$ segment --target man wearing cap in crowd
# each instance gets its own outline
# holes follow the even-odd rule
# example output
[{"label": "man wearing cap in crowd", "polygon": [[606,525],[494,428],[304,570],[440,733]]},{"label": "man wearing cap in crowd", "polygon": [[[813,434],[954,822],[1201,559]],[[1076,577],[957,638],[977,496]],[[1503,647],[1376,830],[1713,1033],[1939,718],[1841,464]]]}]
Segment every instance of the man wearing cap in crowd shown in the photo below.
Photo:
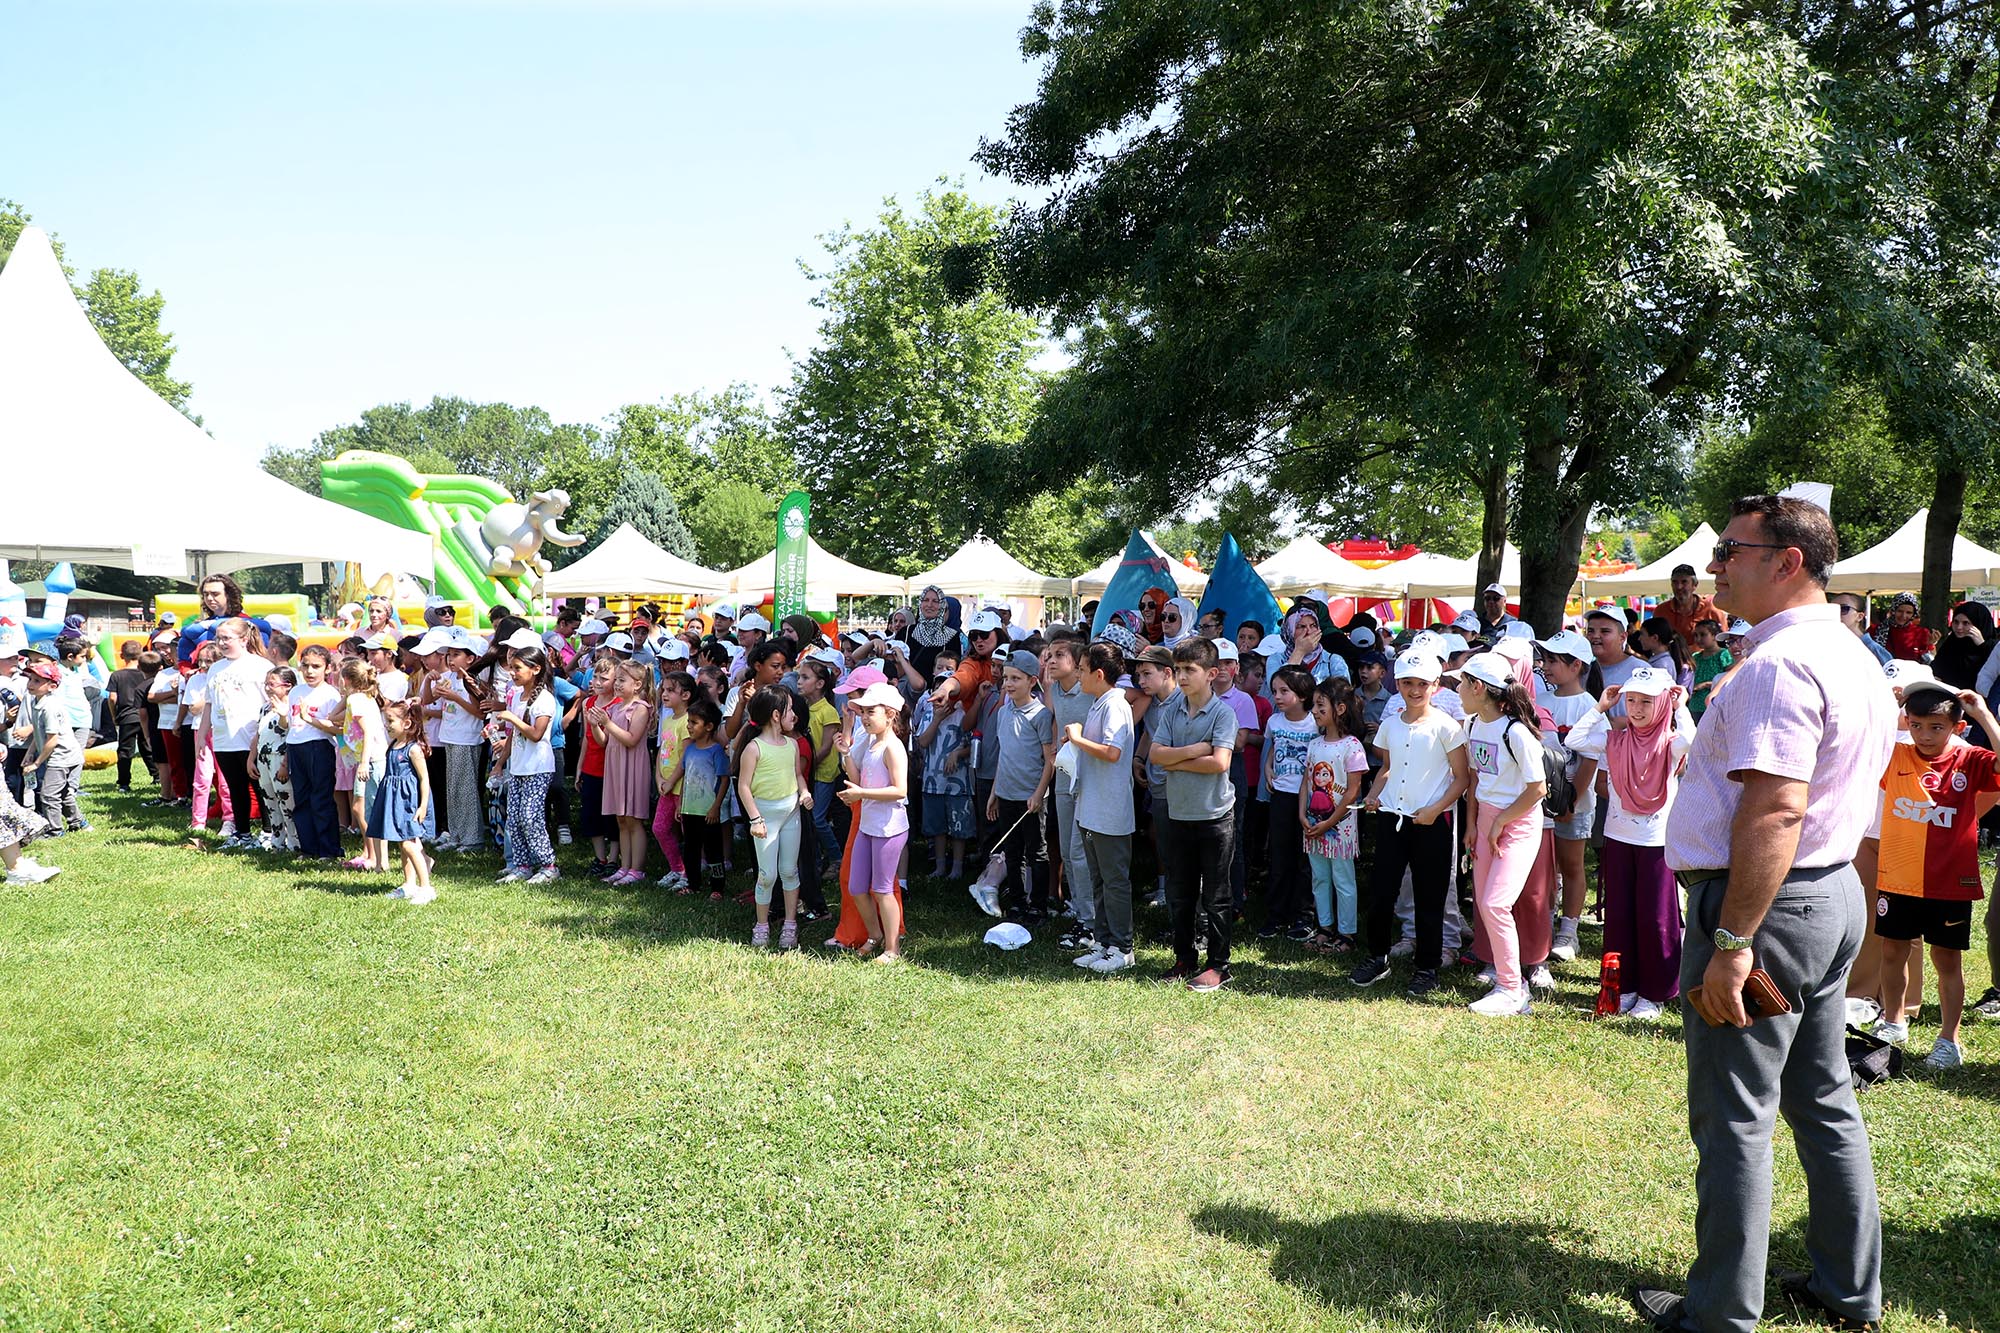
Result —
[{"label": "man wearing cap in crowd", "polygon": [[732,680],[739,679],[747,668],[747,655],[768,638],[771,627],[770,622],[757,612],[752,611],[735,621],[735,640],[741,650],[732,669]]},{"label": "man wearing cap in crowd", "polygon": [[1502,633],[1505,625],[1517,619],[1507,611],[1508,592],[1502,583],[1494,582],[1485,586],[1481,593],[1478,609],[1480,631],[1490,642]]},{"label": "man wearing cap in crowd", "polygon": [[1715,605],[1713,598],[1698,593],[1696,570],[1689,563],[1675,566],[1670,577],[1673,595],[1656,606],[1655,613],[1668,621],[1686,643],[1694,643],[1694,626],[1702,620],[1711,619],[1722,622],[1724,618]]},{"label": "man wearing cap in crowd", "polygon": [[994,654],[1004,631],[999,617],[990,610],[983,610],[972,618],[967,628],[968,649],[955,672],[935,690],[932,697],[934,706],[942,706],[957,700],[969,719],[976,716],[985,699],[997,687]]},{"label": "man wearing cap in crowd", "polygon": [[[1690,1010],[1685,1023],[1690,1134],[1697,1151],[1696,1255],[1684,1294],[1635,1287],[1633,1305],[1658,1329],[1753,1331],[1763,1316],[1772,1191],[1772,1133],[1781,1111],[1789,1123],[1808,1189],[1810,1219],[1803,1238],[1811,1273],[1778,1275],[1781,1293],[1808,1314],[1870,1327],[1881,1318],[1881,1218],[1867,1133],[1856,1103],[1845,1047],[1845,981],[1865,931],[1863,888],[1853,866],[1894,743],[1895,707],[1874,660],[1842,628],[1824,590],[1839,547],[1826,511],[1800,499],[1757,495],[1736,501],[1710,565],[1719,605],[1753,624],[1746,660],[1704,713],[1668,823],[1666,857],[1688,898],[1680,980]],[[1789,1012],[1770,1012],[1746,1004],[1745,989],[1753,968],[1768,976]]]}]

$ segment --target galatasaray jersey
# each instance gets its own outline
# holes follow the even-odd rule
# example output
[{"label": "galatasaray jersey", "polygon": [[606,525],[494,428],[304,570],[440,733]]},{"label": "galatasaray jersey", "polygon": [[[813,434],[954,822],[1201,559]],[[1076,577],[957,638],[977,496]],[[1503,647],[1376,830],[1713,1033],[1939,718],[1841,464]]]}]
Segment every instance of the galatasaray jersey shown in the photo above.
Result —
[{"label": "galatasaray jersey", "polygon": [[1951,745],[1934,760],[1925,760],[1908,741],[1896,744],[1880,787],[1878,887],[1882,892],[1939,900],[1968,901],[1983,897],[1977,846],[1977,797],[2000,789],[1994,751],[1968,745]]}]

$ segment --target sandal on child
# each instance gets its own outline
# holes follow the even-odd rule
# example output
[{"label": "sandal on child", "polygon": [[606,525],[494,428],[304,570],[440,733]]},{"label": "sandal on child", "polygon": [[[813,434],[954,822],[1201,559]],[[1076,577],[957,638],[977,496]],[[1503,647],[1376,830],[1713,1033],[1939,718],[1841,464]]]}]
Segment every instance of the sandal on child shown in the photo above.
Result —
[{"label": "sandal on child", "polygon": [[858,959],[865,959],[874,954],[880,947],[880,940],[871,937],[853,950],[854,957]]}]

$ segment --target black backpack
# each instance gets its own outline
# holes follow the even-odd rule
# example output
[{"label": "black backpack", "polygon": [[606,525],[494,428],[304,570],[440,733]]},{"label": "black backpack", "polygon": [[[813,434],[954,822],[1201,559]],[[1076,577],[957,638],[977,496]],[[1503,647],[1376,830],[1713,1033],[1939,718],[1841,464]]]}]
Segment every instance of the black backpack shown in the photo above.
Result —
[{"label": "black backpack", "polygon": [[1576,788],[1568,773],[1569,752],[1565,746],[1543,735],[1539,739],[1543,761],[1545,792],[1542,802],[1543,811],[1553,820],[1567,820],[1574,812],[1577,800]]}]

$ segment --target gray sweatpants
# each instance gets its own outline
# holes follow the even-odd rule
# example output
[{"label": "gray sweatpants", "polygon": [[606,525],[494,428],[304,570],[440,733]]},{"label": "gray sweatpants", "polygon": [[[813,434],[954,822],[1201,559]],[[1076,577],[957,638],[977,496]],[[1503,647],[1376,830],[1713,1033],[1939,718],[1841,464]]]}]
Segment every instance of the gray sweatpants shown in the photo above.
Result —
[{"label": "gray sweatpants", "polygon": [[1098,944],[1129,952],[1133,949],[1133,911],[1130,872],[1132,834],[1114,835],[1076,828],[1077,840],[1088,863],[1087,873],[1098,888],[1093,934]]},{"label": "gray sweatpants", "polygon": [[1070,900],[1080,932],[1091,933],[1095,922],[1096,900],[1093,884],[1093,873],[1086,859],[1076,820],[1074,793],[1059,790],[1063,776],[1057,774],[1054,808],[1061,859]]},{"label": "gray sweatpants", "polygon": [[[1810,1196],[1805,1245],[1812,1266],[1811,1291],[1832,1310],[1860,1321],[1880,1319],[1881,1226],[1869,1139],[1855,1099],[1844,1044],[1846,978],[1864,936],[1862,887],[1851,865],[1828,871],[1795,871],[1785,882],[1755,936],[1755,959],[1794,1007],[1791,1014],[1755,1018],[1748,1028],[1710,1027],[1688,1007],[1685,1022],[1691,1136],[1697,1151],[1697,1256],[1689,1272],[1683,1323],[1704,1333],[1753,1333],[1764,1308],[1772,1193],[1772,1132],[1779,1113],[1791,1128]],[[1715,951],[1712,938],[1727,881],[1718,877],[1692,886],[1688,894],[1680,979],[1683,993],[1700,982]]]},{"label": "gray sweatpants", "polygon": [[55,831],[77,830],[85,823],[79,803],[81,764],[59,767],[52,765],[44,765],[39,774],[37,802],[41,815]]}]

